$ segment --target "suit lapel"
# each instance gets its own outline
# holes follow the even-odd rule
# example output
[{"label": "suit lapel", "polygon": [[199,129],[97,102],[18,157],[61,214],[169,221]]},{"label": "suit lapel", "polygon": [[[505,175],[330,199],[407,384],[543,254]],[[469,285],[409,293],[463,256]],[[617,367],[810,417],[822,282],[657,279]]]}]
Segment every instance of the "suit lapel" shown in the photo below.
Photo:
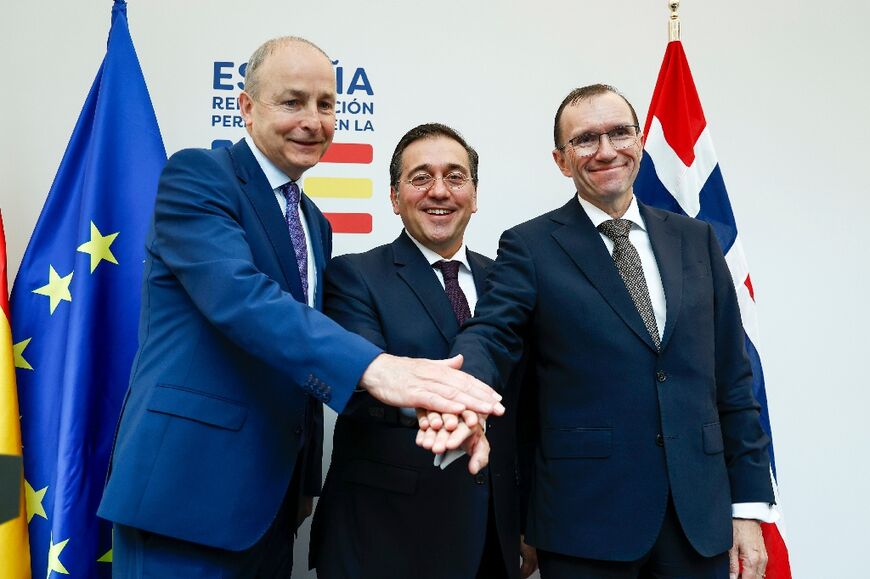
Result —
[{"label": "suit lapel", "polygon": [[245,141],[241,140],[228,150],[242,189],[254,208],[267,235],[280,265],[284,278],[284,287],[288,289],[297,301],[304,302],[304,298],[296,260],[287,226],[282,215],[274,193],[256,159]]},{"label": "suit lapel", "polygon": [[392,243],[394,262],[397,267],[397,275],[407,284],[431,318],[439,331],[448,342],[454,338],[458,331],[459,327],[445,292],[432,269],[419,250],[403,231],[396,240]]},{"label": "suit lapel", "polygon": [[[312,246],[311,250],[314,257],[315,265],[315,273],[317,280],[315,285],[316,289],[316,293],[314,303],[316,309],[322,310],[323,273],[325,269],[327,258],[323,241],[325,233],[322,226],[322,214],[311,199],[304,194],[301,196],[301,208],[306,221]],[[295,264],[295,252],[294,254],[294,266]]]},{"label": "suit lapel", "polygon": [[553,214],[552,218],[564,226],[555,230],[552,234],[556,241],[563,249],[610,306],[622,319],[650,348],[656,350],[651,338],[599,233],[583,210],[576,198],[572,197],[569,202]]},{"label": "suit lapel", "polygon": [[663,350],[674,330],[674,326],[678,318],[681,305],[683,285],[682,244],[680,231],[673,227],[667,213],[652,210],[648,207],[639,203],[639,208],[646,225],[652,247],[662,280],[666,301],[666,323],[661,342]]},{"label": "suit lapel", "polygon": [[481,255],[470,250],[467,250],[467,256],[469,264],[470,265],[476,291],[478,296],[482,295],[484,288],[484,284],[490,263]]}]

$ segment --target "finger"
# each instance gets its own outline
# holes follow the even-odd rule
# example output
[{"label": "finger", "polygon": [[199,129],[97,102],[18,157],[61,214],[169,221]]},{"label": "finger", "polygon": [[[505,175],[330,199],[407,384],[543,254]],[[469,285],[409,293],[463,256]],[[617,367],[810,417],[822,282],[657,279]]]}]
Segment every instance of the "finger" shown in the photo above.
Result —
[{"label": "finger", "polygon": [[739,571],[739,560],[737,554],[737,550],[736,546],[729,549],[729,579],[737,579]]},{"label": "finger", "polygon": [[761,551],[752,547],[747,547],[744,551],[741,557],[742,568],[741,579],[761,579],[761,570],[763,551]]},{"label": "finger", "polygon": [[474,428],[478,423],[482,422],[482,420],[477,413],[472,411],[467,410],[463,411],[461,417],[464,423],[470,428]]},{"label": "finger", "polygon": [[444,424],[443,417],[440,413],[430,411],[427,415],[428,420],[432,428],[436,430],[442,428]]},{"label": "finger", "polygon": [[447,449],[446,443],[449,438],[451,433],[445,429],[441,429],[436,433],[433,445],[431,449],[433,453],[438,454],[443,454]]},{"label": "finger", "polygon": [[425,409],[417,408],[416,413],[418,424],[418,428],[421,430],[427,430],[431,424],[429,416]]},{"label": "finger", "polygon": [[443,423],[443,428],[449,431],[454,431],[459,423],[458,415],[453,414],[445,414],[441,416]]},{"label": "finger", "polygon": [[415,444],[418,446],[422,447],[424,438],[425,436],[425,430],[421,428],[421,429],[418,430],[415,440]]},{"label": "finger", "polygon": [[439,431],[430,428],[430,429],[425,432],[421,446],[427,450],[432,450],[435,443],[436,438]]},{"label": "finger", "polygon": [[435,361],[439,364],[445,365],[449,367],[457,370],[461,369],[464,359],[461,354],[457,354],[457,355],[449,359],[437,360]]},{"label": "finger", "polygon": [[465,423],[459,423],[458,427],[450,433],[449,437],[445,440],[445,445],[447,449],[451,450],[459,448],[468,438],[472,436],[474,431],[468,427]]},{"label": "finger", "polygon": [[469,472],[474,475],[487,466],[489,457],[490,449],[489,443],[485,436],[481,436],[472,449],[472,453],[469,462]]}]

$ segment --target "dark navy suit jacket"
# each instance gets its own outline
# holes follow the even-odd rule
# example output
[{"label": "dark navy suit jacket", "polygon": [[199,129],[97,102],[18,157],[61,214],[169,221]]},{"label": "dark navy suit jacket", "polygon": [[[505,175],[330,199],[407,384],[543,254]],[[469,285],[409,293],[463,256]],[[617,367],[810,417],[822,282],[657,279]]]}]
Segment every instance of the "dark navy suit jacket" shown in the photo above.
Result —
[{"label": "dark navy suit jacket", "polygon": [[532,351],[539,398],[539,439],[526,540],[537,548],[578,557],[611,560],[637,560],[652,547],[663,519],[669,492],[687,537],[699,553],[709,556],[726,551],[732,543],[731,504],[741,502],[773,502],[767,450],[768,441],[759,424],[759,407],[751,392],[752,379],[734,286],[712,228],[704,222],[639,205],[662,277],[667,306],[667,317],[660,351],[656,350],[605,245],[575,196],[564,206],[506,231],[475,315],[455,341],[452,353],[465,354],[465,370],[495,387],[504,382],[524,338]]},{"label": "dark navy suit jacket", "polygon": [[[295,467],[308,466],[302,474],[305,493],[319,490],[322,425],[318,419],[321,401],[341,412],[365,369],[380,350],[305,304],[289,233],[272,190],[247,144],[242,140],[233,147],[214,150],[186,149],[172,156],[161,175],[145,262],[138,350],[132,369],[130,387],[120,419],[108,481],[99,511],[101,517],[133,527],[197,543],[238,551],[254,544],[270,526],[287,491]],[[320,212],[306,196],[301,199],[318,273],[322,271],[331,251],[330,227]],[[319,288],[315,305],[323,301]]]},{"label": "dark navy suit jacket", "polygon": [[[476,476],[468,474],[468,457],[462,457],[443,470],[433,466],[433,454],[415,445],[416,419],[402,419],[397,409],[385,406],[365,393],[357,393],[336,423],[330,469],[315,513],[311,541],[311,562],[322,579],[379,579],[393,576],[420,579],[471,578],[476,575],[486,535],[489,499],[493,500],[501,549],[511,577],[518,577],[520,522],[516,449],[516,412],[488,420],[488,436],[492,449],[489,467]],[[404,232],[393,242],[362,254],[334,257],[326,272],[325,312],[343,325],[393,355],[444,359],[459,328],[447,296],[430,264]],[[479,293],[492,260],[469,250],[468,258]]]}]

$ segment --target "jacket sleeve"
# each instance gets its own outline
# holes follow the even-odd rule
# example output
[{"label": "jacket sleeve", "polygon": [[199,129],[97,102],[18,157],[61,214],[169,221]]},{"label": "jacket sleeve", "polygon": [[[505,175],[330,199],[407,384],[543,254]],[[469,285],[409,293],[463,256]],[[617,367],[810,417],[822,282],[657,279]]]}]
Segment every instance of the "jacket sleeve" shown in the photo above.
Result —
[{"label": "jacket sleeve", "polygon": [[485,288],[476,305],[474,317],[465,324],[454,342],[450,355],[462,354],[464,358],[463,370],[496,389],[503,390],[506,382],[522,357],[524,336],[537,299],[536,275],[533,261],[524,239],[513,229],[502,234],[497,258],[487,277]]},{"label": "jacket sleeve", "polygon": [[348,332],[319,312],[297,301],[257,267],[245,231],[239,220],[243,194],[235,176],[205,150],[184,150],[172,156],[161,176],[155,209],[154,242],[152,246],[182,286],[198,311],[215,327],[242,350],[285,373],[292,382],[336,410],[341,411],[368,365],[381,351],[370,343]]},{"label": "jacket sleeve", "polygon": [[732,503],[756,502],[773,503],[774,499],[770,478],[768,447],[770,440],[761,427],[759,416],[760,407],[752,392],[753,378],[751,367],[745,350],[745,336],[733,281],[712,227],[708,226],[708,243],[714,290],[715,356],[715,373],[718,411],[725,448],[725,457],[731,490]]}]

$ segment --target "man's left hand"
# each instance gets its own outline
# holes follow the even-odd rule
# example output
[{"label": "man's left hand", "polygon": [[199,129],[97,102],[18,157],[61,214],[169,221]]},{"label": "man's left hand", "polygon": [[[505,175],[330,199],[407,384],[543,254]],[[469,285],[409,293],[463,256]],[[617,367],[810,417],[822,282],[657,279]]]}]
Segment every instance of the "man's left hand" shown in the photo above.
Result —
[{"label": "man's left hand", "polygon": [[730,564],[729,573],[729,579],[762,579],[765,574],[768,558],[764,544],[760,523],[756,520],[742,519],[733,519],[733,545],[729,553]]},{"label": "man's left hand", "polygon": [[538,567],[538,563],[537,552],[535,547],[525,544],[524,535],[521,535],[520,540],[520,545],[521,565],[520,574],[522,579],[526,579],[536,571]]}]

